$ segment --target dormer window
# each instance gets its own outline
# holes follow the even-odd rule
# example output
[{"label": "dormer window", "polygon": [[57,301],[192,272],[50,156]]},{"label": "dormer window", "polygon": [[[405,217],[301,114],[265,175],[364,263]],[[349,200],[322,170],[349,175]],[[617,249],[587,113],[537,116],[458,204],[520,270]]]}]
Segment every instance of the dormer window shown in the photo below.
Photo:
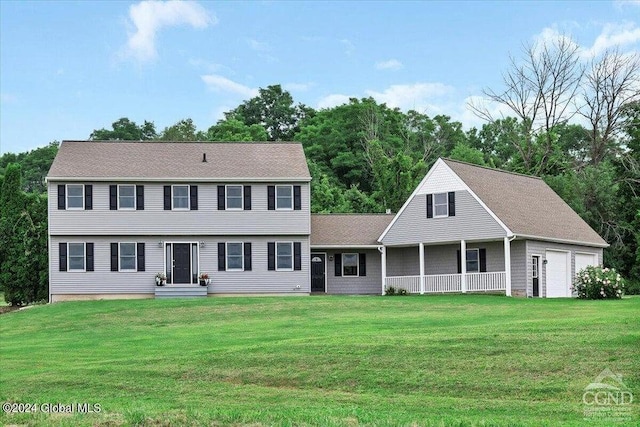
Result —
[{"label": "dormer window", "polygon": [[445,217],[449,216],[448,205],[448,197],[447,193],[438,193],[434,195],[434,217]]}]

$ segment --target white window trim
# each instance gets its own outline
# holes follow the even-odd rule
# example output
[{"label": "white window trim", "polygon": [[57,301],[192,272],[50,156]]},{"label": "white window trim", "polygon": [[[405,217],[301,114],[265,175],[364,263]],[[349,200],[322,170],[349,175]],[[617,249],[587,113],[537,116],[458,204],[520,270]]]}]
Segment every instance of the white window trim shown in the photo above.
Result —
[{"label": "white window trim", "polygon": [[[190,210],[190,202],[191,196],[190,191],[190,187],[189,185],[179,184],[175,184],[171,186],[171,204],[172,210],[183,211]],[[178,208],[174,207],[174,193],[175,195],[174,188],[176,187],[186,187],[187,189],[187,207],[185,208]]]},{"label": "white window trim", "polygon": [[[434,193],[433,196],[433,218],[439,218],[448,217],[449,215],[448,196],[448,192],[443,192],[445,193]],[[446,214],[438,215],[435,213],[437,212],[436,205],[436,195],[440,195],[442,194],[446,195],[445,196],[445,203],[444,205],[446,206],[447,210]],[[442,204],[438,204],[438,206],[442,206]]]},{"label": "white window trim", "polygon": [[477,253],[477,259],[476,257],[478,267],[476,271],[471,271],[468,269],[469,257],[465,255],[465,260],[467,264],[466,272],[469,273],[479,273],[480,271],[480,265],[479,248],[471,248],[466,250],[467,253],[473,251]]},{"label": "white window trim", "polygon": [[[197,273],[199,279],[199,276],[202,271],[200,256],[201,248],[200,243],[196,241],[185,241],[177,240],[175,241],[165,241],[163,247],[163,256],[164,260],[163,265],[163,270],[166,275],[167,269],[166,248],[170,245],[172,246],[171,251],[171,258],[173,259],[174,255],[173,250],[173,244],[190,244],[190,252],[194,244],[197,246],[198,266],[199,271]],[[193,276],[193,261],[191,261],[190,266],[190,278],[194,277]],[[171,269],[171,275],[172,283],[173,285],[174,273],[174,269],[172,264]],[[188,284],[192,284],[191,280]],[[190,254],[191,257],[191,251]]]},{"label": "white window trim", "polygon": [[[275,210],[286,211],[290,211],[294,210],[294,194],[293,185],[276,185],[275,188]],[[278,205],[278,188],[284,188],[282,187],[286,187],[290,188],[291,193],[291,207],[289,208],[279,208]]]},{"label": "white window trim", "polygon": [[[65,200],[66,206],[65,206],[67,210],[85,210],[85,188],[84,184],[66,184],[65,187]],[[81,186],[82,188],[82,207],[69,207],[69,186]]]},{"label": "white window trim", "polygon": [[[67,272],[86,272],[86,242],[67,242]],[[70,244],[82,244],[83,246],[83,262],[84,268],[82,269],[71,269],[70,266],[70,261],[71,257],[70,252]]]},{"label": "white window trim", "polygon": [[[136,210],[137,206],[137,200],[136,185],[132,184],[118,184],[117,187],[117,209],[120,210]],[[133,187],[133,199],[134,203],[132,208],[125,207],[121,207],[120,204],[120,187]]]},{"label": "white window trim", "polygon": [[[275,263],[276,271],[294,271],[294,266],[295,258],[293,241],[279,241],[275,242]],[[278,245],[280,244],[286,244],[290,245],[291,249],[291,268],[279,268],[278,265]]]},{"label": "white window trim", "polygon": [[[341,254],[342,260],[341,259],[342,265],[342,277],[348,277],[346,278],[356,277],[360,277],[359,266],[360,263],[359,258],[359,253],[343,253]],[[355,255],[356,257],[356,275],[345,275],[345,271],[344,270],[345,266],[344,259],[345,261],[345,256],[349,256],[347,255]]]},{"label": "white window trim", "polygon": [[[230,241],[232,242],[225,242],[225,271],[229,271],[233,272],[244,271],[244,242],[234,241]],[[231,244],[240,244],[241,246],[241,254],[242,268],[238,269],[239,268],[229,268],[228,258],[229,256],[228,245]]]},{"label": "white window trim", "polygon": [[[118,242],[118,271],[121,272],[136,272],[137,270],[137,242],[134,242],[127,241],[123,242]],[[121,260],[122,254],[121,245],[124,244],[133,244],[134,246],[134,265],[135,265],[133,269],[123,269],[121,266]]]},{"label": "white window trim", "polygon": [[[225,210],[244,210],[244,186],[242,185],[237,185],[233,184],[231,185],[225,185]],[[231,187],[240,187],[241,189],[241,197],[240,195],[241,203],[241,207],[239,208],[232,208],[228,207],[228,188]],[[236,242],[231,242],[234,243]]]}]

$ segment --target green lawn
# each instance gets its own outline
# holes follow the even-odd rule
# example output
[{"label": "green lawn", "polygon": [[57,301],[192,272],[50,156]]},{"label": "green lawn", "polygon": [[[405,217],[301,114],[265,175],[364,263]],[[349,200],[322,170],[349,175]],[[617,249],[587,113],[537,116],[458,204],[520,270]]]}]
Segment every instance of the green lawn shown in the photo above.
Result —
[{"label": "green lawn", "polygon": [[[608,425],[611,421],[584,420],[583,390],[605,367],[623,376],[624,383],[634,392],[633,417],[640,416],[640,297],[626,298],[620,301],[536,300],[493,296],[456,295],[420,297],[343,297],[217,298],[190,300],[152,300],[75,302],[41,306],[0,316],[0,401],[27,403],[100,403],[100,414],[54,414],[0,415],[0,423],[38,425],[319,425],[323,426],[388,425],[510,425]],[[636,425],[639,417],[622,424]]]}]

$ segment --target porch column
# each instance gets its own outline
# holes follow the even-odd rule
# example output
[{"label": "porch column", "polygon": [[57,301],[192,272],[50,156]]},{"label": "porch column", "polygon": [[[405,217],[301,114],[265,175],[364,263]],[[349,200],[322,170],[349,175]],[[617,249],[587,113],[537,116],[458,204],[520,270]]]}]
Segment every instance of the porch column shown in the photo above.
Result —
[{"label": "porch column", "polygon": [[382,246],[380,249],[381,255],[381,271],[382,283],[381,294],[385,296],[385,286],[387,274],[386,267],[386,247]]},{"label": "porch column", "polygon": [[461,254],[460,252],[461,260],[461,289],[462,293],[466,293],[467,289],[466,282],[466,241],[462,239],[460,244],[461,250]]},{"label": "porch column", "polygon": [[424,278],[425,272],[424,251],[424,243],[421,242],[419,245],[419,255],[420,277],[420,294],[424,294]]},{"label": "porch column", "polygon": [[504,264],[505,268],[505,274],[506,296],[511,296],[511,270],[510,247],[510,242],[509,237],[504,237],[504,254],[505,260]]}]

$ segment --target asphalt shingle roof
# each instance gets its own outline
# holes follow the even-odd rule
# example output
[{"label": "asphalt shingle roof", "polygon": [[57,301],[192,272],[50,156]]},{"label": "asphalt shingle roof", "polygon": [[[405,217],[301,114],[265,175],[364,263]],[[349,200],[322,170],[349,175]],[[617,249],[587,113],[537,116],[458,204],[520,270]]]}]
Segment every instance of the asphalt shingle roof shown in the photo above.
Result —
[{"label": "asphalt shingle roof", "polygon": [[607,244],[577,213],[540,178],[497,170],[452,160],[443,160],[509,229],[516,235],[521,235],[602,245]]},{"label": "asphalt shingle roof", "polygon": [[330,246],[349,245],[353,246],[362,245],[379,245],[378,238],[395,216],[388,214],[311,214],[311,246]]},{"label": "asphalt shingle roof", "polygon": [[[298,143],[248,143],[226,142],[222,143],[166,142],[108,142],[86,141],[63,141],[48,174],[48,178],[145,179],[257,179],[263,180],[274,179],[292,179],[309,180],[310,176],[302,146]],[[204,153],[208,162],[202,162]]]}]

